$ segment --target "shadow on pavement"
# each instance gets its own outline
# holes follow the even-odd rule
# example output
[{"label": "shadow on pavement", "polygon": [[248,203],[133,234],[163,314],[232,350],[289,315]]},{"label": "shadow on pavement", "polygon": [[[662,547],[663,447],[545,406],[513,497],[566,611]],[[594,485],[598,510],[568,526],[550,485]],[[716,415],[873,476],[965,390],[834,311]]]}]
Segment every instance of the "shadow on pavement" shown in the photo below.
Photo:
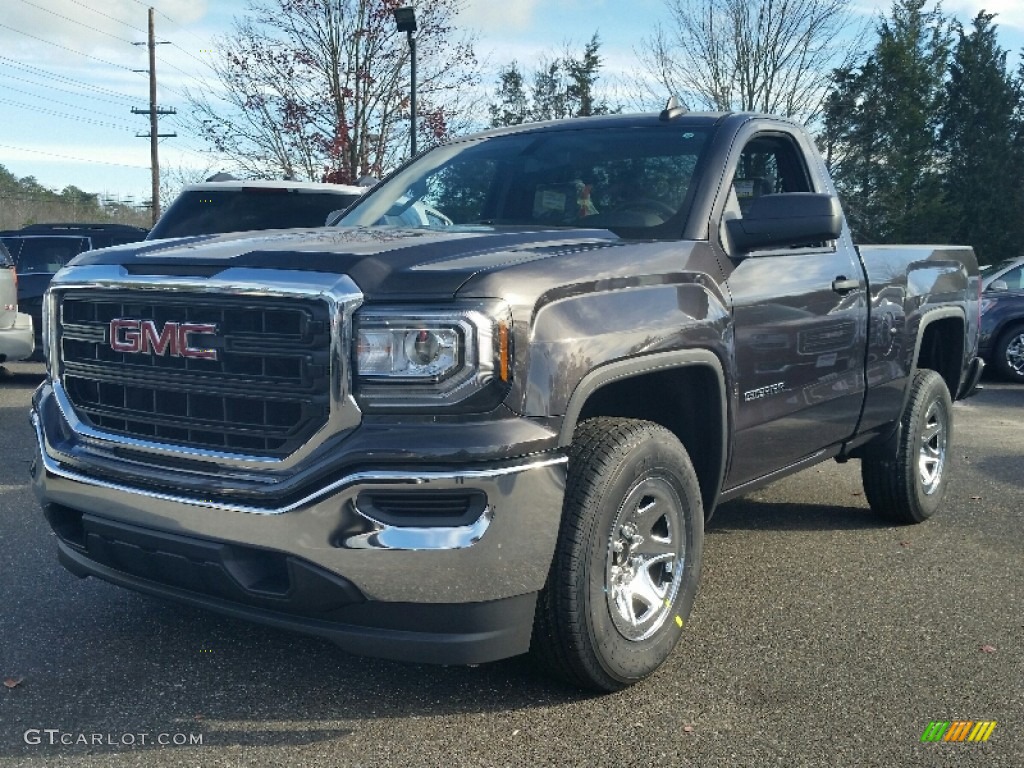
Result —
[{"label": "shadow on pavement", "polygon": [[769,502],[747,499],[738,499],[719,506],[706,528],[707,534],[726,533],[732,530],[822,531],[877,529],[891,527],[892,523],[888,522],[866,507],[810,504],[781,502]]}]

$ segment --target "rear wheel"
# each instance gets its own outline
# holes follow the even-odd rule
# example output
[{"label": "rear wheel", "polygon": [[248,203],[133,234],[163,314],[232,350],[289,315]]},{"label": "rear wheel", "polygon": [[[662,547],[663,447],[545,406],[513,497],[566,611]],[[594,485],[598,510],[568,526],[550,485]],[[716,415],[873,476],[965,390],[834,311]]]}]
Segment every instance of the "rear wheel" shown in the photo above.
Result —
[{"label": "rear wheel", "polygon": [[949,449],[952,437],[953,419],[951,398],[943,378],[933,370],[919,370],[914,375],[898,433],[892,441],[866,454],[860,464],[866,498],[872,510],[899,523],[919,523],[929,518],[939,507],[945,494]]},{"label": "rear wheel", "polygon": [[703,540],[703,511],[697,479],[686,450],[670,431],[649,422],[617,418],[594,418],[577,428],[571,450],[562,526],[548,582],[538,602],[533,645],[534,653],[551,671],[578,686],[605,691],[619,690],[649,675],[666,660],[678,640],[696,594]]},{"label": "rear wheel", "polygon": [[1006,331],[998,338],[993,350],[993,364],[1002,376],[1012,381],[1024,382],[1024,326],[1017,326]]}]

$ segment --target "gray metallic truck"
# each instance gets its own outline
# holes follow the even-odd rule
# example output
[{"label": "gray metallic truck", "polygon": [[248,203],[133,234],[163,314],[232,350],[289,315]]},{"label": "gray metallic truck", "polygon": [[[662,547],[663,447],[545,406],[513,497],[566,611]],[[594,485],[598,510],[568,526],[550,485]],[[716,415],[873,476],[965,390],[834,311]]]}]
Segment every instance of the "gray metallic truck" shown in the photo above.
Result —
[{"label": "gray metallic truck", "polygon": [[680,636],[698,590],[705,521],[719,503],[822,461],[858,459],[870,508],[896,523],[920,523],[940,508],[950,470],[953,400],[972,394],[978,382],[979,272],[968,246],[855,247],[824,164],[803,129],[783,119],[749,114],[693,114],[671,107],[660,114],[590,118],[501,129],[448,143],[412,159],[364,197],[333,227],[151,241],[84,253],[56,276],[45,301],[48,377],[34,395],[31,417],[38,440],[33,483],[69,571],[234,616],[328,637],[351,652],[412,661],[471,665],[532,651],[550,670],[583,687],[613,691],[646,677],[667,658]]}]

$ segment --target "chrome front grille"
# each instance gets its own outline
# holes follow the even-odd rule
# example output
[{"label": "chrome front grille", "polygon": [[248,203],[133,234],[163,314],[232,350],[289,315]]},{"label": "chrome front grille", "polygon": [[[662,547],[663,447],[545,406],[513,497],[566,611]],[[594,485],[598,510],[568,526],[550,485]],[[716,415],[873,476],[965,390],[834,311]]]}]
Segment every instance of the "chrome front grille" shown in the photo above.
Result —
[{"label": "chrome front grille", "polygon": [[[60,356],[60,379],[79,420],[98,431],[146,441],[255,456],[282,457],[293,452],[329,421],[331,410],[332,315],[330,305],[321,299],[244,294],[120,289],[71,289],[60,292],[57,334]],[[150,348],[137,352],[116,350],[111,343],[111,321],[125,318],[151,322],[152,329],[190,323],[217,330],[189,337],[190,344],[216,354],[189,357]]]}]

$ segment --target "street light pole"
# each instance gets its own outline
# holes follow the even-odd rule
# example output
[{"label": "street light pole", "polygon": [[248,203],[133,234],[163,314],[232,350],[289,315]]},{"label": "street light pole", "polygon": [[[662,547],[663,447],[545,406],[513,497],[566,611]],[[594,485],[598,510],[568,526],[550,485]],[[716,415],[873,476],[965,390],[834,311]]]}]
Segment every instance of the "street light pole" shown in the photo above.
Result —
[{"label": "street light pole", "polygon": [[417,30],[417,25],[414,8],[410,6],[404,6],[393,9],[393,13],[396,23],[399,32],[406,32],[410,53],[411,84],[410,89],[410,143],[411,155],[415,157],[417,150],[417,103],[416,44],[414,34]]},{"label": "street light pole", "polygon": [[411,76],[410,101],[410,138],[411,156],[415,156],[417,152],[417,65],[416,42],[412,31],[408,31],[407,36],[410,52],[411,64],[410,62]]}]

